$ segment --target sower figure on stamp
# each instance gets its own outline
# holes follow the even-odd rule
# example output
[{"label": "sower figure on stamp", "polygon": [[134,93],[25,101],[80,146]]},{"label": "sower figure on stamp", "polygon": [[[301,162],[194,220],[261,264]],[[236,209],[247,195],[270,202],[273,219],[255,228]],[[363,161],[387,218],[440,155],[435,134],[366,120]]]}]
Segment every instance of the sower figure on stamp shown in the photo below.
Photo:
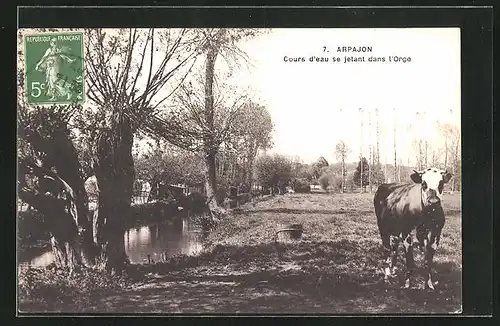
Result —
[{"label": "sower figure on stamp", "polygon": [[45,72],[47,89],[47,95],[50,96],[50,101],[60,97],[65,97],[69,100],[72,95],[70,88],[70,83],[63,79],[60,73],[60,69],[63,62],[61,61],[66,60],[69,64],[76,60],[71,58],[65,53],[69,53],[69,47],[57,47],[57,38],[53,37],[50,41],[50,45],[43,56],[37,64],[35,69],[41,72]]}]

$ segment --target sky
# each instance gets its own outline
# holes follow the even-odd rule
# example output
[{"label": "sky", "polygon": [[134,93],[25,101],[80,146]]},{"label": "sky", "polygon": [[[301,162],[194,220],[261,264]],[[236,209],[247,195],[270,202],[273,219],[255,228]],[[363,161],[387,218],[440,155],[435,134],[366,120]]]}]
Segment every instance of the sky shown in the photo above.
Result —
[{"label": "sky", "polygon": [[[394,124],[396,120],[396,146],[404,164],[414,162],[415,155],[412,151],[412,140],[416,137],[426,138],[432,145],[443,142],[436,128],[436,121],[460,126],[460,29],[454,28],[352,29],[274,29],[268,34],[256,38],[241,45],[251,59],[252,67],[239,72],[233,79],[234,83],[252,88],[259,102],[267,107],[275,124],[273,152],[299,157],[307,164],[322,156],[336,162],[334,151],[336,142],[343,139],[351,150],[348,161],[357,161],[362,147],[364,156],[368,156],[370,143],[375,145],[375,109],[379,109],[381,161],[393,162]],[[350,53],[336,52],[339,46],[372,47],[372,53]],[[344,56],[365,57],[365,61],[370,57],[385,57],[386,62],[356,62],[344,63]],[[408,62],[387,62],[389,56],[410,57]],[[331,58],[329,62],[308,62],[311,56]],[[303,57],[307,62],[285,62],[284,57]],[[364,118],[363,138],[360,125],[360,107]],[[368,129],[369,114],[371,115],[373,130]],[[332,62],[331,57],[340,57],[340,62]]]},{"label": "sky", "polygon": [[[440,146],[445,142],[436,128],[436,122],[452,124],[460,128],[460,30],[456,28],[345,29],[304,28],[300,29],[272,29],[269,33],[239,44],[249,57],[251,66],[236,71],[231,78],[224,81],[241,89],[251,89],[254,101],[266,106],[275,125],[273,136],[274,147],[268,152],[298,157],[305,163],[309,163],[323,156],[330,162],[337,161],[334,152],[336,143],[343,139],[351,151],[347,161],[358,161],[361,150],[367,158],[370,144],[375,147],[375,109],[379,111],[380,135],[380,157],[382,161],[393,162],[394,128],[396,124],[396,144],[398,156],[404,163],[415,164],[415,152],[412,143],[415,138],[424,138],[432,145]],[[373,52],[359,53],[337,52],[338,47],[371,47]],[[309,62],[310,56],[328,57],[330,62]],[[365,62],[345,62],[345,57],[364,57]],[[407,62],[387,62],[391,56],[405,57]],[[153,62],[154,71],[160,65],[161,55],[155,55]],[[370,57],[385,57],[385,62],[367,62]],[[285,58],[304,58],[305,62],[285,62]],[[224,61],[219,57],[215,67],[224,70]],[[108,37],[117,31],[107,29]],[[149,57],[145,58],[145,66],[149,66]],[[339,58],[341,62],[332,62],[333,57]],[[359,123],[363,116],[363,130]],[[371,115],[372,129],[368,128]]]}]

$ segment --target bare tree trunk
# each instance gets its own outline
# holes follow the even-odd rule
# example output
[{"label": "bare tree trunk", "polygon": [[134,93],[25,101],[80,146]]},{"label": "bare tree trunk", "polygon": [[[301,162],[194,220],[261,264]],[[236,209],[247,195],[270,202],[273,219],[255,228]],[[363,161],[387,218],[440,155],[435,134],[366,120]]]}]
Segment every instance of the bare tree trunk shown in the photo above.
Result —
[{"label": "bare tree trunk", "polygon": [[377,165],[378,164],[380,163],[380,133],[379,122],[379,118],[378,109],[375,110],[376,114],[376,161],[375,159]]},{"label": "bare tree trunk", "polygon": [[445,136],[445,154],[444,167],[445,169],[448,168],[448,134],[446,131]]},{"label": "bare tree trunk", "polygon": [[[72,269],[76,266],[85,264],[89,265],[93,262],[88,258],[92,257],[92,246],[85,242],[85,233],[77,226],[78,214],[76,206],[75,194],[71,187],[56,174],[49,170],[45,169],[33,164],[21,166],[21,169],[27,172],[28,170],[40,179],[48,177],[53,181],[51,189],[44,193],[31,192],[28,188],[21,187],[18,193],[21,200],[33,207],[39,212],[44,215],[44,222],[50,233],[52,249],[58,266]],[[65,196],[58,196],[64,192]],[[83,258],[87,258],[86,262]]]},{"label": "bare tree trunk", "polygon": [[455,176],[452,180],[452,192],[455,192],[456,190],[456,186],[458,179],[457,172],[458,168],[459,154],[458,156],[460,139],[459,136],[456,140],[454,151],[454,158],[452,174]]},{"label": "bare tree trunk", "polygon": [[369,139],[369,169],[368,173],[369,185],[369,189],[370,195],[372,192],[372,170],[373,158],[372,149],[371,130],[371,111],[369,111]]},{"label": "bare tree trunk", "polygon": [[[21,199],[44,215],[52,240],[52,248],[55,256],[61,258],[57,260],[59,266],[72,268],[76,265],[83,264],[89,266],[94,263],[95,253],[95,248],[92,238],[92,225],[89,218],[88,209],[88,200],[77,152],[69,137],[69,133],[66,122],[55,123],[48,137],[40,135],[36,130],[28,130],[23,133],[23,137],[30,143],[34,151],[43,154],[40,158],[42,166],[19,160],[19,169],[20,175],[33,174],[37,176],[40,193],[35,195],[29,188],[20,189],[19,194]],[[53,124],[60,117],[50,110],[42,119],[51,120]],[[50,170],[55,167],[56,173]],[[64,197],[60,196],[65,193]]]},{"label": "bare tree trunk", "polygon": [[107,270],[119,272],[123,269],[126,262],[126,256],[123,236],[129,215],[134,179],[134,165],[131,153],[133,142],[133,135],[129,119],[116,109],[110,121],[111,128],[102,130],[98,138],[97,149],[97,156],[94,164],[94,168],[99,188],[98,204],[94,216],[94,241],[99,245],[101,253],[100,258],[104,263]]},{"label": "bare tree trunk", "polygon": [[344,193],[345,179],[345,156],[343,152],[342,154],[341,171],[342,182],[341,187],[341,193]]},{"label": "bare tree trunk", "polygon": [[363,193],[363,188],[364,190],[363,183],[363,156],[362,152],[363,140],[363,119],[362,110],[361,108],[359,109],[360,115],[360,179],[361,193]]},{"label": "bare tree trunk", "polygon": [[428,166],[428,144],[427,140],[425,140],[424,147],[425,151],[424,152],[424,165],[426,169]]},{"label": "bare tree trunk", "polygon": [[218,208],[218,205],[215,196],[217,192],[217,183],[215,169],[216,146],[214,136],[214,103],[213,88],[215,64],[218,53],[217,50],[216,45],[211,45],[206,55],[205,80],[205,118],[209,131],[204,137],[205,165],[205,182],[208,201],[207,203],[210,210],[213,211]]},{"label": "bare tree trunk", "polygon": [[246,181],[249,187],[250,192],[251,191],[253,186],[253,172],[254,162],[256,154],[256,150],[253,150],[252,148],[252,152],[251,152],[249,157],[248,158],[247,173],[246,177]]},{"label": "bare tree trunk", "polygon": [[397,172],[397,155],[396,130],[396,120],[395,109],[393,110],[394,112],[394,180],[396,183],[398,173]]},{"label": "bare tree trunk", "polygon": [[62,267],[66,267],[73,269],[75,266],[83,264],[80,245],[82,240],[78,233],[78,229],[74,221],[74,217],[66,205],[65,200],[57,198],[51,194],[35,194],[21,189],[18,193],[20,198],[25,202],[33,206],[39,212],[44,215],[44,221],[50,233],[51,243],[57,266]]},{"label": "bare tree trunk", "polygon": [[56,155],[60,163],[56,164],[56,168],[61,179],[68,183],[68,184],[74,192],[74,200],[77,216],[75,221],[78,228],[78,235],[79,239],[76,242],[78,248],[75,248],[79,256],[82,255],[83,263],[88,266],[93,265],[96,253],[92,237],[92,230],[91,217],[88,210],[88,199],[84,184],[84,180],[81,174],[81,168],[75,148],[69,139],[62,144],[68,148],[64,149],[60,147]]},{"label": "bare tree trunk", "polygon": [[401,182],[401,170],[402,164],[402,160],[400,157],[399,161],[398,176],[398,182]]},{"label": "bare tree trunk", "polygon": [[[428,143],[427,138],[425,135],[424,144],[424,167],[426,168],[430,167],[428,165]],[[424,125],[427,125],[427,114],[425,110],[424,113]]]},{"label": "bare tree trunk", "polygon": [[418,148],[417,165],[417,170],[422,170],[422,142],[419,138],[418,143]]},{"label": "bare tree trunk", "polygon": [[387,154],[385,155],[384,164],[384,182],[385,182],[389,181],[387,179]]},{"label": "bare tree trunk", "polygon": [[217,186],[214,160],[215,154],[211,153],[207,153],[205,157],[205,168],[204,172],[205,182],[205,186],[209,209],[212,211],[217,207],[218,207],[216,199],[216,192]]}]

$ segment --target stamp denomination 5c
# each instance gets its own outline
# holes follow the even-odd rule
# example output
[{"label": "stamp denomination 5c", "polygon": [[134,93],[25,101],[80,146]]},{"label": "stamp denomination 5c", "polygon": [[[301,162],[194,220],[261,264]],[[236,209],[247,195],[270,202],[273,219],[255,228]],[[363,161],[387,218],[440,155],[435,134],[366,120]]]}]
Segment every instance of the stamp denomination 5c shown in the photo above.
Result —
[{"label": "stamp denomination 5c", "polygon": [[83,32],[61,32],[59,33],[27,35],[24,37],[26,70],[27,102],[30,104],[58,104],[83,103],[85,94],[84,89],[85,85],[84,78],[84,57]]}]

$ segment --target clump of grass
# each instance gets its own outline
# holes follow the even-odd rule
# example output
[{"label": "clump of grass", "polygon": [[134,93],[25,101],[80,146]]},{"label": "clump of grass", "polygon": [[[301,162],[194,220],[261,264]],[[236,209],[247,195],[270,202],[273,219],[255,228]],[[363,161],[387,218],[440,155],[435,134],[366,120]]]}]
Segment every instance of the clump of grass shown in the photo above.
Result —
[{"label": "clump of grass", "polygon": [[219,221],[217,218],[213,218],[210,214],[196,214],[198,215],[193,215],[189,217],[190,221],[193,225],[198,227],[207,232],[212,230],[217,226]]},{"label": "clump of grass", "polygon": [[130,284],[127,275],[112,275],[103,270],[88,268],[84,268],[78,271],[60,268],[52,265],[46,268],[36,268],[29,266],[25,269],[21,270],[19,274],[19,301],[21,310],[23,310],[23,306],[34,306],[43,311],[79,311],[87,307],[93,302],[93,298],[97,297],[105,293],[123,290]]}]

